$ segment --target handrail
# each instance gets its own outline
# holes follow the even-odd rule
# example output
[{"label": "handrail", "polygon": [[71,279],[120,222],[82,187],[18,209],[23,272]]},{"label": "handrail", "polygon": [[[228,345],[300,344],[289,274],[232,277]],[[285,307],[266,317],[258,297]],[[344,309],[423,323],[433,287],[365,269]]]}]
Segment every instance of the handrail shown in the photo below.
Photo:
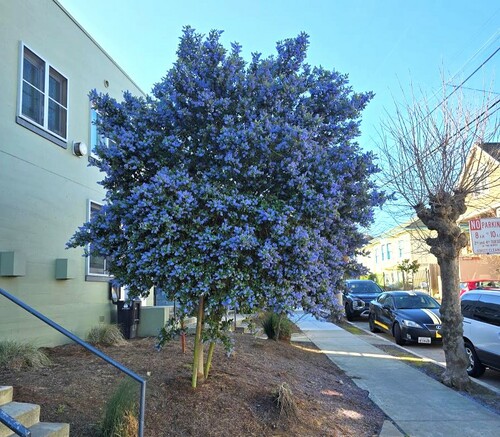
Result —
[{"label": "handrail", "polygon": [[143,437],[144,427],[145,404],[146,386],[146,380],[94,347],[81,339],[69,331],[26,304],[22,301],[1,288],[0,289],[0,294],[19,306],[42,321],[94,354],[98,356],[102,359],[141,384],[140,400],[139,425],[138,436]]},{"label": "handrail", "polygon": [[22,424],[6,413],[0,408],[0,422],[6,426],[17,435],[21,437],[31,437],[32,435],[31,431]]}]

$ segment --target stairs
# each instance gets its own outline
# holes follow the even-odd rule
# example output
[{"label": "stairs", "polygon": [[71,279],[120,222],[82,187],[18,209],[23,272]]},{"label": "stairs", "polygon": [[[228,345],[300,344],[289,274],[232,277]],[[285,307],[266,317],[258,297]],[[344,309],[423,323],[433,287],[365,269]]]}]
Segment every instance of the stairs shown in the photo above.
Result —
[{"label": "stairs", "polygon": [[[20,423],[31,430],[32,437],[69,437],[69,424],[40,422],[40,407],[34,404],[15,402],[12,401],[13,397],[13,388],[9,386],[0,386],[0,409],[12,417]],[[0,437],[13,437],[17,435],[4,425],[0,423]]]}]

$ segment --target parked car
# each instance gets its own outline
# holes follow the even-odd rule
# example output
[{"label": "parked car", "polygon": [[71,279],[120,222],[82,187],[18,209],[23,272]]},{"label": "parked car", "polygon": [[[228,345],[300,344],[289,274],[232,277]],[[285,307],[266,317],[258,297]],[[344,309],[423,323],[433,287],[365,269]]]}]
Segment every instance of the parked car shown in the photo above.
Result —
[{"label": "parked car", "polygon": [[397,344],[402,345],[408,342],[414,342],[426,344],[442,341],[441,331],[440,305],[437,301],[424,292],[408,291],[394,291],[381,294],[376,300],[371,302],[369,310],[369,327],[372,332],[376,332],[385,331],[393,335]]},{"label": "parked car", "polygon": [[500,289],[496,290],[482,290],[476,289],[463,294],[461,298],[461,306],[463,318],[464,341],[464,345],[470,364],[467,370],[468,374],[473,377],[478,377],[482,375],[487,367],[500,371]]},{"label": "parked car", "polygon": [[358,317],[368,317],[369,307],[370,301],[377,298],[383,291],[374,281],[368,280],[346,280],[346,289],[344,290],[343,301],[347,320],[351,321]]}]

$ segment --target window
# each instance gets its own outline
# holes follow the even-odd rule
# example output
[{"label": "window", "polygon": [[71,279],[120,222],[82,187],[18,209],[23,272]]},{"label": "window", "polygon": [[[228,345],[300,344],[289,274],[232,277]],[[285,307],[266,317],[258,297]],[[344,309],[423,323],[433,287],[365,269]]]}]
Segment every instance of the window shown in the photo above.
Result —
[{"label": "window", "polygon": [[66,148],[67,130],[68,96],[68,81],[66,77],[25,46],[21,44],[22,50],[22,55],[20,89],[20,98],[18,123],[34,131]]},{"label": "window", "polygon": [[379,254],[379,250],[377,247],[375,250],[375,264],[378,264]]},{"label": "window", "polygon": [[90,149],[90,156],[95,159],[99,159],[96,152],[96,145],[109,147],[110,145],[115,143],[113,141],[106,137],[104,135],[99,129],[97,125],[99,118],[99,112],[93,108],[91,108],[91,113],[90,120],[91,118],[90,135],[91,146]]},{"label": "window", "polygon": [[394,304],[392,296],[391,296],[387,294],[383,294],[377,299],[382,306],[388,306],[392,308],[394,308]]},{"label": "window", "polygon": [[479,295],[474,293],[469,292],[469,293],[464,294],[461,299],[461,311],[463,316],[469,318],[473,318],[473,315],[476,303],[479,298]]},{"label": "window", "polygon": [[381,260],[384,261],[385,259],[385,249],[384,245],[381,245]]},{"label": "window", "polygon": [[388,243],[386,246],[387,256],[387,260],[390,260],[391,258],[391,243]]},{"label": "window", "polygon": [[[106,276],[110,276],[107,270],[107,261],[105,257],[92,254],[92,245],[90,244],[88,249],[90,254],[88,258],[88,275]],[[102,205],[92,201],[89,201],[89,220],[102,209]]]},{"label": "window", "polygon": [[403,246],[404,248],[403,240],[399,240],[398,242],[398,246],[399,256],[400,259],[403,258]]},{"label": "window", "polygon": [[500,326],[500,300],[499,296],[483,294],[477,302],[476,307],[474,313],[474,317],[476,320],[496,326]]}]

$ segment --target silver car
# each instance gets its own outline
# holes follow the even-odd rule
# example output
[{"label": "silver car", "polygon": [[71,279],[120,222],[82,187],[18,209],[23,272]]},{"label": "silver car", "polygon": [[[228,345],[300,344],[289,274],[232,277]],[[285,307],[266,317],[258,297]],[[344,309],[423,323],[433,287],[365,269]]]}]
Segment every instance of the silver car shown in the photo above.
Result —
[{"label": "silver car", "polygon": [[463,318],[464,341],[465,349],[469,359],[470,364],[467,370],[468,374],[473,377],[479,377],[484,373],[486,368],[491,368],[496,370],[500,370],[500,290],[487,289],[489,290],[474,289],[463,294],[461,298],[461,306]]}]

